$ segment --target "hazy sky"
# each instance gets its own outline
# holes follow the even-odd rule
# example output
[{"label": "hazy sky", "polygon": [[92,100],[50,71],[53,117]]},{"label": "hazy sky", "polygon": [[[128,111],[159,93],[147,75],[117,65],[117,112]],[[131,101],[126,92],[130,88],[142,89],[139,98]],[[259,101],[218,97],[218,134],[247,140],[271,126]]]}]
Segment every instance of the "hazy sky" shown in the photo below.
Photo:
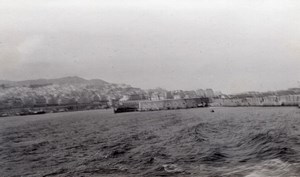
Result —
[{"label": "hazy sky", "polygon": [[210,88],[228,93],[256,90],[261,91],[272,90],[300,86],[300,1],[296,0],[161,0],[31,0],[0,0],[0,79],[17,80],[44,78],[53,78],[77,75],[88,79],[99,78],[110,82],[130,84],[137,87],[146,88],[154,88],[159,86],[168,89],[185,89]]}]

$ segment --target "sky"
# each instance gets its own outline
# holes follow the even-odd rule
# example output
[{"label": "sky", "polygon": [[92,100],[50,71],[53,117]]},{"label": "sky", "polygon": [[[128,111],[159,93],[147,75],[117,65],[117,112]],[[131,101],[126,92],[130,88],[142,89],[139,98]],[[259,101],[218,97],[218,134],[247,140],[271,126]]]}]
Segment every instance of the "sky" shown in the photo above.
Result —
[{"label": "sky", "polygon": [[211,88],[227,93],[237,93],[247,91],[263,91],[284,89],[292,87],[300,87],[300,1],[294,0],[153,0],[47,0],[0,0],[0,80],[22,80],[44,78],[56,78],[68,76],[78,76],[88,79],[98,78],[112,83],[124,83],[145,89],[160,87],[172,90],[180,89],[187,90]]}]

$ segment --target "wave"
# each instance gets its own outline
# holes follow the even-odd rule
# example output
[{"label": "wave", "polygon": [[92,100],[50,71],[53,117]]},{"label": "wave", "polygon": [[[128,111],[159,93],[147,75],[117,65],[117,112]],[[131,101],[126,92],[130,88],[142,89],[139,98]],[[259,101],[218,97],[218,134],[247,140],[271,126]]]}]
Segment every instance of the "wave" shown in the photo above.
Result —
[{"label": "wave", "polygon": [[292,164],[294,163],[283,162],[282,160],[278,159],[272,159],[270,160],[264,161],[255,165],[251,165],[251,164],[240,166],[234,169],[227,169],[231,171],[223,174],[225,175],[223,176],[234,176],[255,177],[298,177],[300,172],[299,164],[297,163]]}]

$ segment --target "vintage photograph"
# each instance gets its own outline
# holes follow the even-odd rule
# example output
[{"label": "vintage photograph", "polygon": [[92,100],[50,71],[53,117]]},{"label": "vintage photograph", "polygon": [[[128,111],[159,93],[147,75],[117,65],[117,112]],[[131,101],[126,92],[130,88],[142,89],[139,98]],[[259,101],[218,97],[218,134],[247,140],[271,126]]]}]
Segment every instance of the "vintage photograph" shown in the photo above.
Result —
[{"label": "vintage photograph", "polygon": [[0,0],[0,177],[183,177],[300,177],[300,1],[290,0],[108,0]]}]

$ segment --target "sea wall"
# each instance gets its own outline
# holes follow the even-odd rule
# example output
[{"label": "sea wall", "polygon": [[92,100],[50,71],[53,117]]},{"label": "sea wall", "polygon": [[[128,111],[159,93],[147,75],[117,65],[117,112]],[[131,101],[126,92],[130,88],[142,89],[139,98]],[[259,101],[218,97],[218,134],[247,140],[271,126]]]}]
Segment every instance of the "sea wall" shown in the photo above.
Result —
[{"label": "sea wall", "polygon": [[215,106],[298,106],[300,103],[300,95],[286,95],[284,96],[271,96],[261,97],[241,98],[236,98],[218,99],[214,99],[212,104],[210,105]]},{"label": "sea wall", "polygon": [[167,100],[151,101],[140,101],[139,104],[139,111],[148,111],[159,110],[178,109],[185,109],[190,108],[203,107],[208,106],[209,102],[210,101],[206,98],[191,98],[189,99],[171,99]]}]

